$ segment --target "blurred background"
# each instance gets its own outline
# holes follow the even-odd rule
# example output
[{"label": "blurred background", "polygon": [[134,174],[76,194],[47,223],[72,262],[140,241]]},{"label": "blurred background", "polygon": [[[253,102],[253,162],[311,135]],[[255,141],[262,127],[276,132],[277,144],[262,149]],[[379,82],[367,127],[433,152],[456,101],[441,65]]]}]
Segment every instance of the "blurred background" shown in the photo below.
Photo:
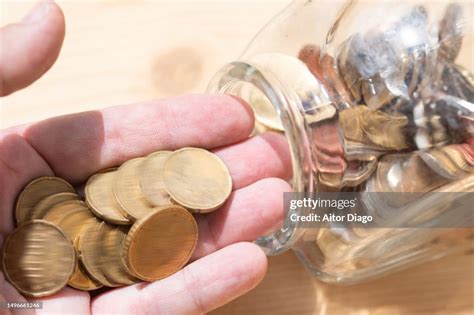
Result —
[{"label": "blurred background", "polygon": [[[254,35],[269,19],[289,4],[290,0],[174,0],[164,1],[124,0],[60,1],[66,20],[66,35],[62,51],[57,62],[46,75],[29,87],[0,100],[0,127],[6,127],[58,115],[191,92],[203,92],[211,76],[224,64],[237,58]],[[465,253],[408,269],[368,283],[346,287],[323,284],[310,276],[291,252],[269,259],[269,272],[262,284],[253,291],[213,313],[216,314],[397,314],[474,314],[474,252]],[[34,1],[0,0],[0,22],[2,26],[20,19],[33,7]]]}]

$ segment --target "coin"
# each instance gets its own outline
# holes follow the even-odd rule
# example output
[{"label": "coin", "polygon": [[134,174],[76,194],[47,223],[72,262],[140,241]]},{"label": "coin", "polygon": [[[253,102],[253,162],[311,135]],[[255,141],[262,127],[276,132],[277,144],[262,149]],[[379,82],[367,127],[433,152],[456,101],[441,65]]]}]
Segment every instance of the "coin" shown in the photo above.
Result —
[{"label": "coin", "polygon": [[[65,217],[76,211],[84,211],[89,212],[88,208],[84,201],[80,200],[67,200],[69,201],[64,201],[50,208],[48,211],[41,219],[52,223],[57,224]],[[91,213],[88,214],[92,217]]]},{"label": "coin", "polygon": [[95,280],[90,276],[85,268],[79,258],[78,246],[79,242],[79,237],[74,240],[74,247],[76,250],[76,265],[73,273],[69,279],[68,285],[74,288],[79,290],[88,291],[95,290],[103,286],[102,284]]},{"label": "coin", "polygon": [[[45,216],[45,220],[59,226],[68,237],[72,244],[75,244],[75,249],[78,250],[78,240],[84,233],[89,226],[96,224],[99,222],[93,215],[83,201],[75,203],[72,202],[58,205],[55,210],[51,211]],[[79,261],[79,256],[78,254],[76,260],[77,260],[75,269],[71,277],[68,282],[69,285],[75,288],[84,288],[84,290],[94,290],[102,285],[89,276]]]},{"label": "coin", "polygon": [[62,230],[56,226],[48,222],[40,220],[34,220],[25,223],[19,227],[6,239],[3,250],[3,267],[5,275],[9,282],[21,293],[26,296],[39,297],[50,295],[60,291],[67,283],[75,267],[75,253],[72,245]]},{"label": "coin", "polygon": [[378,110],[368,110],[365,115],[361,116],[361,127],[367,137],[373,144],[389,150],[401,150],[409,148],[411,144],[406,140],[405,131],[408,125],[408,119],[406,116],[399,114],[387,114]]},{"label": "coin", "polygon": [[377,27],[362,34],[358,33],[351,36],[337,48],[336,55],[338,67],[344,81],[357,103],[362,101],[371,108],[379,109],[388,105],[390,101],[398,97],[408,99],[412,96],[423,75],[428,82],[431,78],[428,74],[429,65],[434,64],[436,53],[431,48],[433,40],[432,35],[428,27],[426,11],[423,7],[417,6],[399,20],[394,22],[382,23]]},{"label": "coin", "polygon": [[181,205],[193,211],[202,213],[213,211],[222,205],[229,196],[232,190],[232,180],[229,171],[224,163],[217,156],[210,152],[203,149],[195,148],[183,148],[172,153],[166,161],[163,170],[163,181],[165,189],[172,199]]},{"label": "coin", "polygon": [[169,207],[158,208],[152,213],[136,222],[129,231],[124,243],[123,254],[123,258],[130,272],[136,277],[145,281],[152,281],[166,277],[174,273],[186,264],[190,258],[197,242],[198,234],[197,224],[193,216],[185,209],[179,206],[167,206]]},{"label": "coin", "polygon": [[452,180],[459,179],[471,173],[473,173],[474,169],[466,159],[461,145],[450,145],[439,148],[433,148],[429,150],[419,152],[420,156],[427,165],[438,174],[444,177]]},{"label": "coin", "polygon": [[346,86],[351,93],[354,100],[357,104],[362,98],[362,93],[361,88],[362,78],[357,66],[357,62],[353,62],[356,58],[357,54],[364,55],[364,56],[369,54],[365,50],[366,45],[362,35],[357,33],[345,40],[338,49],[337,56],[336,54],[338,69]]},{"label": "coin", "polygon": [[466,69],[459,65],[451,64],[445,64],[444,67],[441,78],[442,84],[442,90],[447,94],[461,99],[470,102],[474,102],[474,75]]},{"label": "coin", "polygon": [[339,115],[339,121],[343,134],[346,139],[363,143],[367,146],[375,146],[384,150],[403,150],[411,147],[411,143],[408,140],[405,132],[409,122],[406,116],[399,114],[389,114],[379,110],[370,109],[364,105],[360,105],[341,111]]},{"label": "coin", "polygon": [[364,106],[357,106],[340,111],[339,116],[339,123],[343,133],[345,139],[346,139],[362,143],[365,139],[365,135],[363,130],[361,126],[361,114],[365,113],[368,109]]},{"label": "coin", "polygon": [[337,70],[337,66],[332,56],[327,53],[323,53],[320,47],[315,45],[305,45],[298,54],[298,58],[305,63],[310,71],[326,88],[332,99],[334,99],[339,108],[344,107],[348,107],[352,105],[352,98],[349,91],[348,91]]},{"label": "coin", "polygon": [[107,171],[91,176],[87,182],[85,188],[85,199],[91,210],[98,217],[110,223],[127,225],[132,223],[126,216],[125,212],[117,201],[114,194],[114,186],[117,174],[116,169],[110,169]]},{"label": "coin", "polygon": [[72,200],[79,200],[79,196],[75,193],[67,192],[58,193],[48,196],[44,198],[35,205],[31,210],[31,211],[26,214],[25,218],[25,222],[35,219],[42,219],[49,209],[54,206],[62,202]]},{"label": "coin", "polygon": [[102,233],[103,237],[101,240],[102,244],[102,261],[100,270],[110,283],[116,286],[129,285],[139,281],[138,279],[134,279],[128,272],[124,262],[122,259],[122,250],[124,241],[128,231],[128,228],[124,227],[118,227],[110,225],[105,225]]},{"label": "coin", "polygon": [[102,239],[103,241],[104,232],[109,226],[107,223],[102,221],[91,225],[86,229],[79,239],[78,245],[78,249],[80,256],[80,260],[89,275],[95,280],[105,286],[110,287],[116,287],[117,285],[110,282],[105,276],[102,271],[104,266],[103,246]]},{"label": "coin", "polygon": [[69,183],[62,179],[57,177],[40,177],[30,182],[23,190],[20,194],[17,201],[15,211],[15,216],[17,224],[24,223],[28,214],[36,204],[46,197],[56,193],[67,192],[75,192],[73,187]]},{"label": "coin", "polygon": [[379,74],[373,75],[373,77],[363,81],[362,84],[362,90],[363,98],[368,107],[372,109],[377,109],[381,108],[385,105],[389,104],[392,99],[395,98],[395,95],[391,93],[389,89],[387,88],[385,80],[381,78]]},{"label": "coin", "polygon": [[162,176],[164,163],[168,157],[173,152],[169,151],[159,151],[148,156],[143,162],[140,168],[139,174],[140,182],[140,187],[146,199],[155,206],[161,206],[170,205],[170,197],[164,188]]},{"label": "coin", "polygon": [[[399,154],[392,154],[386,155],[379,161],[376,173],[376,179],[377,183],[376,188],[372,191],[393,192],[427,192],[440,187],[447,183],[447,180],[437,174],[420,158],[419,153],[415,153]],[[398,193],[396,197],[400,196]]]},{"label": "coin", "polygon": [[447,62],[454,62],[460,51],[461,50],[462,42],[463,23],[462,18],[462,9],[460,5],[456,3],[449,3],[446,8],[445,13],[440,23],[439,30],[439,48],[438,54],[440,58]]},{"label": "coin", "polygon": [[366,161],[349,161],[347,165],[349,165],[345,171],[343,179],[344,186],[354,187],[359,185],[366,181],[372,174],[376,170],[377,166],[377,159],[374,157]]},{"label": "coin", "polygon": [[135,221],[151,212],[153,207],[146,199],[143,194],[140,187],[139,169],[142,163],[147,158],[136,158],[126,162],[119,167],[116,174],[116,181],[114,187],[114,194],[119,204],[125,212],[131,221]]}]

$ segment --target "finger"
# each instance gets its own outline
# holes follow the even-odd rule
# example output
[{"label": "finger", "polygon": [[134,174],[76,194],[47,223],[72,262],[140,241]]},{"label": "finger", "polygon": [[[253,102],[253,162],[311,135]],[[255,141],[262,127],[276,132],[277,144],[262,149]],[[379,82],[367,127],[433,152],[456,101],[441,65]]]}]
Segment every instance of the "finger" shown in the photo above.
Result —
[{"label": "finger", "polygon": [[214,151],[225,163],[228,167],[232,178],[234,190],[246,186],[264,178],[273,177],[281,178],[287,180],[291,177],[292,170],[291,167],[291,156],[286,138],[282,135],[276,133],[269,132],[248,139],[240,143],[223,148]]},{"label": "finger", "polygon": [[42,1],[19,23],[11,24],[4,27],[0,30],[0,95],[3,96],[10,94],[19,89],[26,87],[39,78],[53,65],[59,54],[63,42],[65,31],[65,23],[63,14],[58,5],[51,1]]},{"label": "finger", "polygon": [[[27,142],[23,137],[17,134],[13,133],[3,136],[0,132],[0,233],[6,234],[12,230],[14,225],[13,220],[13,206],[15,199],[22,188],[32,179],[45,175],[54,175],[48,164],[44,160]],[[3,243],[0,236],[0,248]]]},{"label": "finger", "polygon": [[[6,302],[18,302],[20,303],[27,302],[25,298],[21,295],[19,293],[11,284],[7,282],[4,275],[2,271],[0,271],[0,309],[4,307],[3,303]],[[25,312],[25,314],[33,314],[34,312],[32,311],[30,312]],[[0,314],[4,314],[2,309],[0,312]]]},{"label": "finger", "polygon": [[238,243],[224,248],[189,265],[177,273],[165,279],[148,284],[141,284],[114,290],[98,296],[92,303],[92,312],[114,314],[203,314],[227,303],[252,289],[261,281],[265,274],[267,266],[266,257],[260,248],[250,243]]},{"label": "finger", "polygon": [[283,193],[292,190],[287,182],[280,179],[272,178],[268,178],[259,181],[251,185],[233,192],[230,198],[222,208],[214,212],[208,214],[196,216],[198,224],[199,236],[198,243],[193,255],[192,259],[198,259],[230,244],[243,241],[253,241],[259,237],[274,231],[281,227],[284,215],[283,200]]},{"label": "finger", "polygon": [[190,95],[139,104],[113,107],[100,111],[92,111],[49,119],[26,127],[22,133],[25,138],[48,163],[57,175],[75,183],[81,182],[98,170],[119,164],[131,158],[145,155],[156,150],[171,150],[186,146],[213,148],[240,141],[248,137],[253,127],[253,115],[249,106],[239,99],[224,95]]},{"label": "finger", "polygon": [[69,312],[76,314],[90,314],[90,293],[66,287],[59,292],[51,296],[40,298],[32,298],[28,300],[31,302],[35,301],[42,302],[42,308],[35,311],[35,315],[48,314],[64,314]]}]

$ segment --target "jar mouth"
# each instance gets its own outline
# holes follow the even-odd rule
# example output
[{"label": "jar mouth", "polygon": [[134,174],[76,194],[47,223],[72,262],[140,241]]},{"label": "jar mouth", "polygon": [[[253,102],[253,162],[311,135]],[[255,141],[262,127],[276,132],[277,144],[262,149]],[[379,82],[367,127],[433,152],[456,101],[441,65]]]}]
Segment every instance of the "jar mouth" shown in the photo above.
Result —
[{"label": "jar mouth", "polygon": [[[273,107],[279,118],[289,145],[292,162],[292,187],[294,192],[309,192],[314,191],[311,152],[308,134],[309,129],[305,121],[300,100],[284,88],[280,81],[269,72],[258,69],[258,66],[248,62],[234,62],[226,65],[213,77],[206,92],[213,93],[234,95],[243,99],[252,105],[252,101],[249,96],[253,93],[258,93],[264,96]],[[286,215],[281,229],[271,234],[258,239],[254,242],[263,249],[267,255],[275,255],[287,251],[300,237],[303,229],[299,228],[297,223],[290,220],[291,210],[284,209]]]}]

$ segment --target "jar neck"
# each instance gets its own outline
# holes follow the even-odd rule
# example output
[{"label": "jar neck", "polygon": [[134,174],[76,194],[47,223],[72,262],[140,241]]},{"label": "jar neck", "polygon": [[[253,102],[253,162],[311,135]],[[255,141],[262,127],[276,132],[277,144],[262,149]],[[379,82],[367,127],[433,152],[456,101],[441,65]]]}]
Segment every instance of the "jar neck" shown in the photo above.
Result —
[{"label": "jar neck", "polygon": [[[311,85],[304,82],[295,83],[291,78],[282,77],[283,73],[278,73],[278,69],[259,64],[258,59],[254,62],[235,62],[227,64],[214,76],[209,85],[208,92],[215,93],[224,93],[240,97],[252,105],[257,117],[257,125],[261,119],[268,119],[265,124],[284,132],[291,152],[293,177],[291,183],[295,192],[314,192],[317,188],[319,166],[316,159],[319,145],[329,148],[334,147],[334,140],[339,138],[337,134],[329,139],[331,143],[326,140],[326,134],[331,131],[337,133],[337,126],[329,127],[327,123],[331,118],[337,120],[337,114],[322,86],[311,74]],[[293,245],[301,235],[302,231],[297,225],[289,219],[291,213],[288,213],[281,230],[272,235],[260,238],[257,242],[268,254],[277,254],[285,251]],[[292,68],[292,72],[307,71],[306,67],[297,67]],[[309,78],[307,73],[293,73],[300,78]],[[262,111],[262,107],[267,117],[258,116]],[[271,108],[263,108],[267,105]]]},{"label": "jar neck", "polygon": [[[314,190],[313,180],[313,176],[311,139],[308,135],[308,130],[305,120],[305,116],[302,110],[302,103],[295,93],[282,84],[282,82],[272,73],[266,69],[261,69],[256,65],[249,62],[233,62],[224,66],[213,78],[208,87],[208,92],[234,95],[246,101],[253,107],[254,112],[259,110],[255,107],[262,107],[257,103],[265,99],[275,112],[278,120],[276,124],[281,124],[281,127],[277,126],[273,126],[264,130],[283,131],[288,141],[292,160],[292,169],[293,173],[292,184],[294,190],[300,192],[309,192]],[[259,124],[259,118],[257,118],[257,124]]]}]

